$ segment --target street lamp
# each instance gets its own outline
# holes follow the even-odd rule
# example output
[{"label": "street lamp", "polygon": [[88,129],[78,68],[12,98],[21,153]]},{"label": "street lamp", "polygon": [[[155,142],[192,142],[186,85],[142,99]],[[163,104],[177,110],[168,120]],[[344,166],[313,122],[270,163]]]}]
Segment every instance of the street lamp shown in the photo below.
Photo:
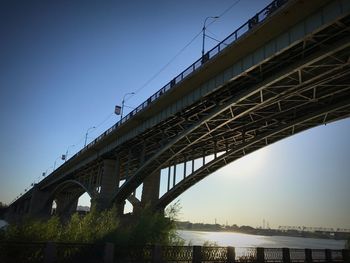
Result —
[{"label": "street lamp", "polygon": [[121,116],[120,120],[122,120],[123,116],[123,112],[125,104],[125,99],[127,95],[134,95],[135,93],[136,92],[132,92],[130,93],[126,93],[123,97],[121,109]]},{"label": "street lamp", "polygon": [[47,168],[45,172],[42,173],[42,175],[44,178],[47,174],[49,169],[53,167],[52,166],[48,168]]},{"label": "street lamp", "polygon": [[206,24],[207,20],[211,18],[212,19],[216,19],[220,17],[218,16],[210,16],[205,18],[202,30],[203,35],[202,36],[202,58],[204,55],[205,50],[204,52],[205,41],[205,36],[206,36],[205,32],[206,28]]},{"label": "street lamp", "polygon": [[54,163],[53,170],[54,172],[56,165],[57,160],[61,157],[57,157]]},{"label": "street lamp", "polygon": [[66,162],[68,158],[68,152],[69,148],[76,146],[74,144],[69,146],[68,145],[65,155],[62,155],[61,158],[63,160]]},{"label": "street lamp", "polygon": [[84,146],[85,147],[87,142],[87,138],[89,131],[96,128],[95,126],[91,127],[86,131],[85,137],[85,141]]}]

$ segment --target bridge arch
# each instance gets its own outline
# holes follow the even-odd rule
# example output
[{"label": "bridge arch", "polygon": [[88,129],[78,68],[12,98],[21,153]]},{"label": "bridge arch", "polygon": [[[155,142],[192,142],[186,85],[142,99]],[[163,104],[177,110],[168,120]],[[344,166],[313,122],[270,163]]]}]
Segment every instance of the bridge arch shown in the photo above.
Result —
[{"label": "bridge arch", "polygon": [[[322,125],[323,123],[310,127],[310,123],[316,124],[326,116],[330,112],[326,111],[325,112],[316,114],[307,118],[301,122],[293,123],[293,124],[280,127],[280,129],[268,132],[268,133],[258,137],[254,140],[243,144],[237,147],[233,147],[224,152],[221,152],[215,156],[208,162],[203,161],[203,165],[194,170],[192,167],[192,173],[187,175],[184,169],[184,175],[182,179],[171,187],[168,186],[168,190],[159,199],[155,205],[155,209],[162,210],[184,192],[191,187],[206,177],[223,167],[246,155],[289,136],[292,136],[307,129]],[[335,114],[335,111],[343,111],[345,106],[341,106],[331,113]],[[346,110],[350,110],[349,105]],[[175,178],[175,174],[170,175]],[[172,169],[173,171],[177,169]]]},{"label": "bridge arch", "polygon": [[310,38],[319,39],[319,42],[298,41],[286,52],[282,52],[230,80],[214,92],[202,98],[200,105],[192,105],[190,109],[186,109],[174,117],[173,127],[161,126],[157,129],[165,131],[170,130],[163,139],[163,145],[138,168],[135,172],[121,187],[115,195],[114,199],[118,202],[126,199],[128,195],[148,177],[158,173],[161,169],[172,167],[182,163],[207,156],[222,153],[222,157],[217,158],[197,171],[192,171],[193,176],[186,178],[170,191],[160,198],[156,206],[161,209],[173,200],[174,196],[178,195],[202,178],[237,158],[271,143],[316,126],[344,118],[349,117],[350,94],[348,82],[349,73],[350,40],[345,35],[345,26],[339,34],[332,35],[330,27],[311,33]]},{"label": "bridge arch", "polygon": [[93,190],[88,188],[82,183],[74,179],[70,179],[63,182],[57,186],[52,192],[51,197],[49,201],[52,205],[55,201],[56,206],[55,210],[55,214],[63,218],[70,218],[71,214],[75,212],[78,204],[79,197],[86,193],[93,201],[96,196]]},{"label": "bridge arch", "polygon": [[87,192],[90,197],[93,198],[94,196],[93,191],[87,187],[82,183],[77,180],[71,179],[69,179],[56,186],[56,187],[52,193],[52,195],[54,195],[62,190],[66,187],[73,185],[77,186],[84,190],[84,192]]}]

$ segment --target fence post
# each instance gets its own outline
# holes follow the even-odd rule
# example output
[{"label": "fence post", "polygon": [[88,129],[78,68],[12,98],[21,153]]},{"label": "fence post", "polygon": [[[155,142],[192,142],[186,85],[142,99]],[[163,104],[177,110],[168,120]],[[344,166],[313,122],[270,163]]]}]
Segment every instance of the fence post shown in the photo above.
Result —
[{"label": "fence post", "polygon": [[200,246],[193,246],[193,255],[192,262],[195,263],[201,263],[202,261],[202,247]]},{"label": "fence post", "polygon": [[201,64],[202,62],[202,64],[206,63],[209,59],[209,52],[208,52],[202,56]]},{"label": "fence post", "polygon": [[54,263],[56,260],[56,244],[52,242],[47,242],[46,245],[44,252],[44,263]]},{"label": "fence post", "polygon": [[162,262],[162,249],[160,245],[157,244],[152,247],[152,263],[158,263]]},{"label": "fence post", "polygon": [[229,247],[231,246],[227,247],[227,262],[230,263],[235,263],[235,248],[233,247]]},{"label": "fence post", "polygon": [[325,249],[325,256],[326,262],[332,262],[332,251],[329,249]]},{"label": "fence post", "polygon": [[255,248],[257,249],[257,263],[264,263],[265,258],[264,255],[264,248],[260,247]]},{"label": "fence post", "polygon": [[114,244],[112,243],[107,243],[109,242],[105,243],[104,250],[104,261],[102,262],[107,263],[113,263],[114,257]]},{"label": "fence post", "polygon": [[349,249],[344,249],[342,250],[342,254],[343,262],[346,263],[350,263],[350,253]]},{"label": "fence post", "polygon": [[283,263],[290,263],[290,252],[289,248],[282,248],[282,253]]},{"label": "fence post", "polygon": [[310,249],[305,249],[305,262],[307,263],[311,263],[313,262],[312,255],[312,250]]}]

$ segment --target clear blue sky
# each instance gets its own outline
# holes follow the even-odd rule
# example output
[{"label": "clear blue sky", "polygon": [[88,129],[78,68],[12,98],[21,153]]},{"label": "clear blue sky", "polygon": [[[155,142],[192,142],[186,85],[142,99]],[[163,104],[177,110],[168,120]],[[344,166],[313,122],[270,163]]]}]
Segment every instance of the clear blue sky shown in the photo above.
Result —
[{"label": "clear blue sky", "polygon": [[[69,150],[71,155],[83,147],[85,133],[91,126],[98,126],[89,133],[89,141],[114,124],[119,118],[113,115],[114,106],[121,103],[124,93],[140,90],[126,102],[131,106],[136,106],[160,88],[199,57],[201,52],[201,40],[200,36],[159,75],[148,85],[143,85],[166,64],[201,30],[205,17],[220,15],[237,0],[152,1],[29,1],[5,0],[0,3],[0,183],[0,201],[8,203],[51,167],[57,158],[56,167],[62,163],[58,158],[70,145],[75,144]],[[181,219],[202,222],[233,223],[260,226],[265,218],[272,226],[293,225],[342,227],[350,228],[350,120],[340,122],[317,128],[285,140],[248,156],[208,177],[179,197],[182,207]],[[209,35],[221,40],[269,2],[265,0],[242,0],[207,28]],[[216,44],[214,40],[206,39],[207,49]]]}]

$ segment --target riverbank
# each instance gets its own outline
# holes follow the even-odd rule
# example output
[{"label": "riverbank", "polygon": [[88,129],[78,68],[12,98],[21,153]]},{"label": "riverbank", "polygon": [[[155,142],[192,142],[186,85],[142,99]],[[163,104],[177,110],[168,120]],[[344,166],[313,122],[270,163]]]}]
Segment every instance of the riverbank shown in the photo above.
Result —
[{"label": "riverbank", "polygon": [[187,221],[185,222],[177,221],[177,229],[181,230],[194,231],[219,232],[227,232],[247,234],[253,235],[270,236],[280,236],[293,237],[310,238],[325,239],[342,240],[346,240],[350,239],[350,232],[321,231],[307,231],[300,229],[281,230],[279,229],[268,229],[254,228],[250,226],[239,226],[235,225],[229,226],[225,226],[217,224],[213,224],[193,223]]},{"label": "riverbank", "polygon": [[185,244],[196,245],[202,245],[205,243],[214,244],[218,246],[248,247],[284,248],[285,247],[295,248],[330,249],[344,249],[346,244],[345,240],[320,239],[316,238],[288,237],[290,236],[268,236],[256,235],[232,232],[218,231],[220,232],[212,231],[207,232],[205,231],[200,231],[178,230],[177,232],[180,237],[184,240]]}]

